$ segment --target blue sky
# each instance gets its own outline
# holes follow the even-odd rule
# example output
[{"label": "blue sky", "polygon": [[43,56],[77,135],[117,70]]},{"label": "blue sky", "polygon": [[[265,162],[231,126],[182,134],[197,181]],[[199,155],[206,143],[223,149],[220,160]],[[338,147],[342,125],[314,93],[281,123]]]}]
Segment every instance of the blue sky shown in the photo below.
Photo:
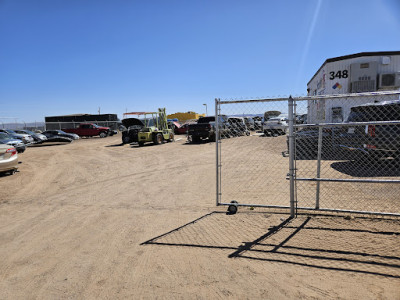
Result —
[{"label": "blue sky", "polygon": [[160,107],[167,107],[167,113],[191,111],[206,112],[203,103],[208,104],[208,112],[213,112],[215,98],[227,99],[234,98],[272,97],[284,95],[306,95],[306,84],[327,58],[368,51],[400,51],[400,0],[347,0],[217,1],[207,1],[97,0],[0,0],[0,118],[11,117],[25,122],[43,121],[45,116],[79,113],[97,113],[99,106],[102,113],[117,113],[121,118],[124,111],[152,111]]}]

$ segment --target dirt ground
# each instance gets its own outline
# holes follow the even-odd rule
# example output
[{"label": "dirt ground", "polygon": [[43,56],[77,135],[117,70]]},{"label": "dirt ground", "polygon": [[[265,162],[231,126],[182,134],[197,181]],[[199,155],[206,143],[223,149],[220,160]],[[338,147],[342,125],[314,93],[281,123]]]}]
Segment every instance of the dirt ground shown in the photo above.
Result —
[{"label": "dirt ground", "polygon": [[[234,215],[226,215],[226,207],[215,207],[215,143],[186,145],[184,139],[163,145],[139,147],[120,144],[121,135],[104,138],[82,139],[67,145],[32,147],[19,156],[19,171],[14,176],[0,176],[0,299],[93,299],[126,298],[209,299],[222,298],[247,299],[400,299],[400,218],[374,218],[363,216],[300,214],[296,219],[290,220],[286,211],[242,208]],[[286,149],[283,139],[280,146],[274,142],[274,147]],[[282,163],[282,173],[286,172],[287,165]]]}]

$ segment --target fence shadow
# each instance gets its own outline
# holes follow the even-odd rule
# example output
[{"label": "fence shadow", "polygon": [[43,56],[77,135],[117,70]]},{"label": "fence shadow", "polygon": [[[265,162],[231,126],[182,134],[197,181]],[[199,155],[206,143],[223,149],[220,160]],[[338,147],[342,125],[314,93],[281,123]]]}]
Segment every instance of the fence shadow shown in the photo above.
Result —
[{"label": "fence shadow", "polygon": [[[212,212],[184,225],[144,242],[140,245],[152,245],[176,247],[188,247],[227,250],[228,257],[234,259],[246,259],[261,262],[273,262],[334,271],[341,271],[395,278],[400,278],[400,250],[398,246],[398,240],[400,236],[400,220],[371,219],[361,218],[348,220],[342,217],[322,216],[301,216],[295,219],[283,218],[281,214],[253,213],[240,213],[230,216],[222,212]],[[269,229],[265,229],[268,223]]]}]

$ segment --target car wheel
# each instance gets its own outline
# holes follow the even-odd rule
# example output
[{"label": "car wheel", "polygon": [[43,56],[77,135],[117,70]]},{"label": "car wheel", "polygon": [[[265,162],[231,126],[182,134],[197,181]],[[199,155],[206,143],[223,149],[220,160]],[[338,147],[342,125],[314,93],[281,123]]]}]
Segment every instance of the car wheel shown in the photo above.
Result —
[{"label": "car wheel", "polygon": [[105,132],[101,132],[99,135],[100,138],[105,138],[107,135],[107,133]]}]

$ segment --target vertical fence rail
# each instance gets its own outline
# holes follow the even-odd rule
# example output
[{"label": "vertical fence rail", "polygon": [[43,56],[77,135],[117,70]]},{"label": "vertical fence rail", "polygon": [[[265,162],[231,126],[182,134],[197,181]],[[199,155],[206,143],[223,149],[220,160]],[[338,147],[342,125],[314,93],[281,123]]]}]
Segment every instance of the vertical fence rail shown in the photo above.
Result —
[{"label": "vertical fence rail", "polygon": [[217,207],[221,203],[220,198],[221,191],[220,190],[221,179],[220,166],[220,155],[219,146],[220,142],[219,125],[218,119],[219,113],[219,100],[217,97],[215,100],[215,106],[216,126],[216,136],[215,140],[216,152],[216,203]]},{"label": "vertical fence rail", "polygon": [[295,170],[294,161],[295,155],[294,148],[295,150],[294,143],[294,114],[295,106],[293,98],[290,96],[288,101],[289,121],[289,169],[290,191],[290,215],[293,219],[295,216]]}]

